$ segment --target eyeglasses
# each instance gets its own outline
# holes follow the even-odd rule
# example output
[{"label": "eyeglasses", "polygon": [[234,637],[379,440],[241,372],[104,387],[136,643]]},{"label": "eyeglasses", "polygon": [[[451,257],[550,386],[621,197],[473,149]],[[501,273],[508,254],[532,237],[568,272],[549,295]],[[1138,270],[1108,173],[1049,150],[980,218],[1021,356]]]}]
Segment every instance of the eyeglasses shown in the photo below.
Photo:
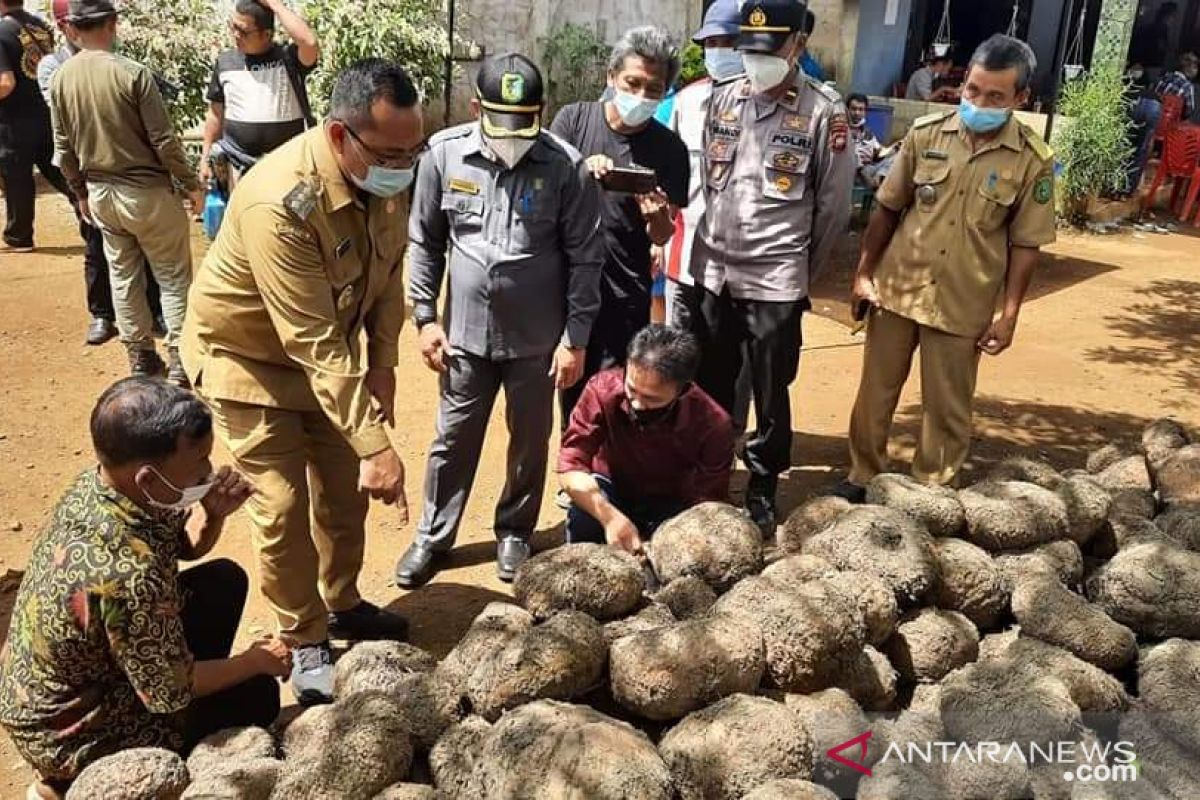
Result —
[{"label": "eyeglasses", "polygon": [[235,37],[242,38],[247,37],[260,32],[260,29],[256,28],[247,28],[239,25],[235,22],[231,21],[228,24],[228,28]]},{"label": "eyeglasses", "polygon": [[416,149],[396,155],[385,155],[367,145],[362,139],[350,126],[343,123],[344,128],[360,149],[371,157],[375,164],[383,168],[402,169],[412,167],[428,149],[428,141],[423,141]]}]

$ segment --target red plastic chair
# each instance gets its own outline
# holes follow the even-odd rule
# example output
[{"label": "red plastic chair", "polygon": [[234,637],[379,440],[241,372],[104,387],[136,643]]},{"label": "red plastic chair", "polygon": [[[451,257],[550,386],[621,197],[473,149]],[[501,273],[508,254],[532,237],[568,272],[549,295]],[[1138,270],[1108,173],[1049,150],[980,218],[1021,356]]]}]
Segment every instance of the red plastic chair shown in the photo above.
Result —
[{"label": "red plastic chair", "polygon": [[1178,179],[1190,180],[1195,170],[1197,157],[1192,132],[1197,127],[1180,124],[1183,104],[1180,96],[1165,96],[1163,100],[1163,114],[1154,136],[1157,142],[1161,136],[1163,144],[1162,156],[1158,163],[1151,186],[1142,199],[1141,206],[1143,210],[1153,204],[1159,190],[1167,180],[1176,180],[1171,201],[1171,209],[1177,208],[1185,184]]},{"label": "red plastic chair", "polygon": [[[1200,193],[1200,125],[1183,124],[1179,126],[1171,137],[1177,139],[1186,139],[1187,143],[1183,147],[1191,156],[1191,170],[1188,176],[1188,189],[1179,218],[1185,222],[1191,217],[1192,210]],[[1193,223],[1196,227],[1200,227],[1200,209],[1198,209]],[[1183,184],[1178,180],[1174,194],[1178,195]]]},{"label": "red plastic chair", "polygon": [[1179,95],[1168,95],[1159,99],[1162,105],[1162,112],[1159,123],[1153,135],[1151,143],[1151,150],[1157,144],[1165,142],[1166,135],[1180,123],[1183,113],[1183,97]]}]

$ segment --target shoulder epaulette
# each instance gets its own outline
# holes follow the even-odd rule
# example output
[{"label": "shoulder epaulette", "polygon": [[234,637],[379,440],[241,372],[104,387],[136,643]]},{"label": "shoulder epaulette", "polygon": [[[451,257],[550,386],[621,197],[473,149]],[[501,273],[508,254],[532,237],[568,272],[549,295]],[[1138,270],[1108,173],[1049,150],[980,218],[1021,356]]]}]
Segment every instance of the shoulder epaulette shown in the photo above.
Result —
[{"label": "shoulder epaulette", "polygon": [[323,189],[319,180],[312,178],[303,178],[288,191],[283,200],[283,205],[292,216],[301,221],[306,221],[316,208],[317,200]]},{"label": "shoulder epaulette", "polygon": [[1021,120],[1017,120],[1020,133],[1030,147],[1042,161],[1049,161],[1053,159],[1054,151],[1046,141],[1035,131],[1028,125]]},{"label": "shoulder epaulette", "polygon": [[428,144],[432,146],[448,141],[459,139],[468,136],[471,132],[476,123],[466,123],[441,130],[430,137]]},{"label": "shoulder epaulette", "polygon": [[914,121],[912,129],[922,128],[947,119],[955,113],[954,111],[939,111],[921,117]]},{"label": "shoulder epaulette", "polygon": [[841,95],[834,89],[822,82],[815,79],[810,76],[805,75],[805,80],[810,87],[831,102],[836,103],[843,101]]}]

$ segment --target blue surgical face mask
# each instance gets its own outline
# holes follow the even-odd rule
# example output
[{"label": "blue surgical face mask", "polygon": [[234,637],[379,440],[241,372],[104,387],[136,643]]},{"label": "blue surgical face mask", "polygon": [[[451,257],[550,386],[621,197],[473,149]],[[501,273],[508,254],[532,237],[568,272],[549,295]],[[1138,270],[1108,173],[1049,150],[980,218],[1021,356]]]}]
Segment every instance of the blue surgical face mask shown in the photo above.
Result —
[{"label": "blue surgical face mask", "polygon": [[959,115],[964,125],[974,133],[988,133],[999,129],[1007,123],[1011,115],[1011,109],[1004,109],[982,108],[974,105],[964,98],[960,101]]},{"label": "blue surgical face mask", "polygon": [[724,80],[742,73],[744,69],[741,53],[734,48],[705,48],[705,63],[709,76],[715,81]]},{"label": "blue surgical face mask", "polygon": [[627,126],[634,128],[639,127],[652,119],[662,100],[645,98],[622,91],[617,90],[613,99],[614,104],[623,123]]},{"label": "blue surgical face mask", "polygon": [[414,168],[400,169],[385,168],[375,165],[370,165],[365,180],[351,174],[352,179],[357,186],[367,192],[382,198],[390,198],[401,193],[410,187],[414,179],[415,172]]}]

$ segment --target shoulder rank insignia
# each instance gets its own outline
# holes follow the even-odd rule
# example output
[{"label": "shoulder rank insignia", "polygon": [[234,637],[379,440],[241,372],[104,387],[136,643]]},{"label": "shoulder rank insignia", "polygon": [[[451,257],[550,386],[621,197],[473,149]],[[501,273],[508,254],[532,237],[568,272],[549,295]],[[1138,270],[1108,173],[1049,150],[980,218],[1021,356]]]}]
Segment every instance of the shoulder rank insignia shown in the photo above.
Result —
[{"label": "shoulder rank insignia", "polygon": [[946,119],[954,113],[953,111],[941,111],[923,116],[914,121],[912,126],[914,129],[924,127]]},{"label": "shoulder rank insignia", "polygon": [[1024,139],[1029,146],[1042,161],[1050,161],[1053,157],[1054,151],[1037,132],[1022,121],[1018,120],[1018,128]]},{"label": "shoulder rank insignia", "polygon": [[285,196],[283,202],[284,206],[292,215],[301,220],[306,220],[312,213],[316,206],[317,192],[311,182],[302,180],[293,187]]}]

